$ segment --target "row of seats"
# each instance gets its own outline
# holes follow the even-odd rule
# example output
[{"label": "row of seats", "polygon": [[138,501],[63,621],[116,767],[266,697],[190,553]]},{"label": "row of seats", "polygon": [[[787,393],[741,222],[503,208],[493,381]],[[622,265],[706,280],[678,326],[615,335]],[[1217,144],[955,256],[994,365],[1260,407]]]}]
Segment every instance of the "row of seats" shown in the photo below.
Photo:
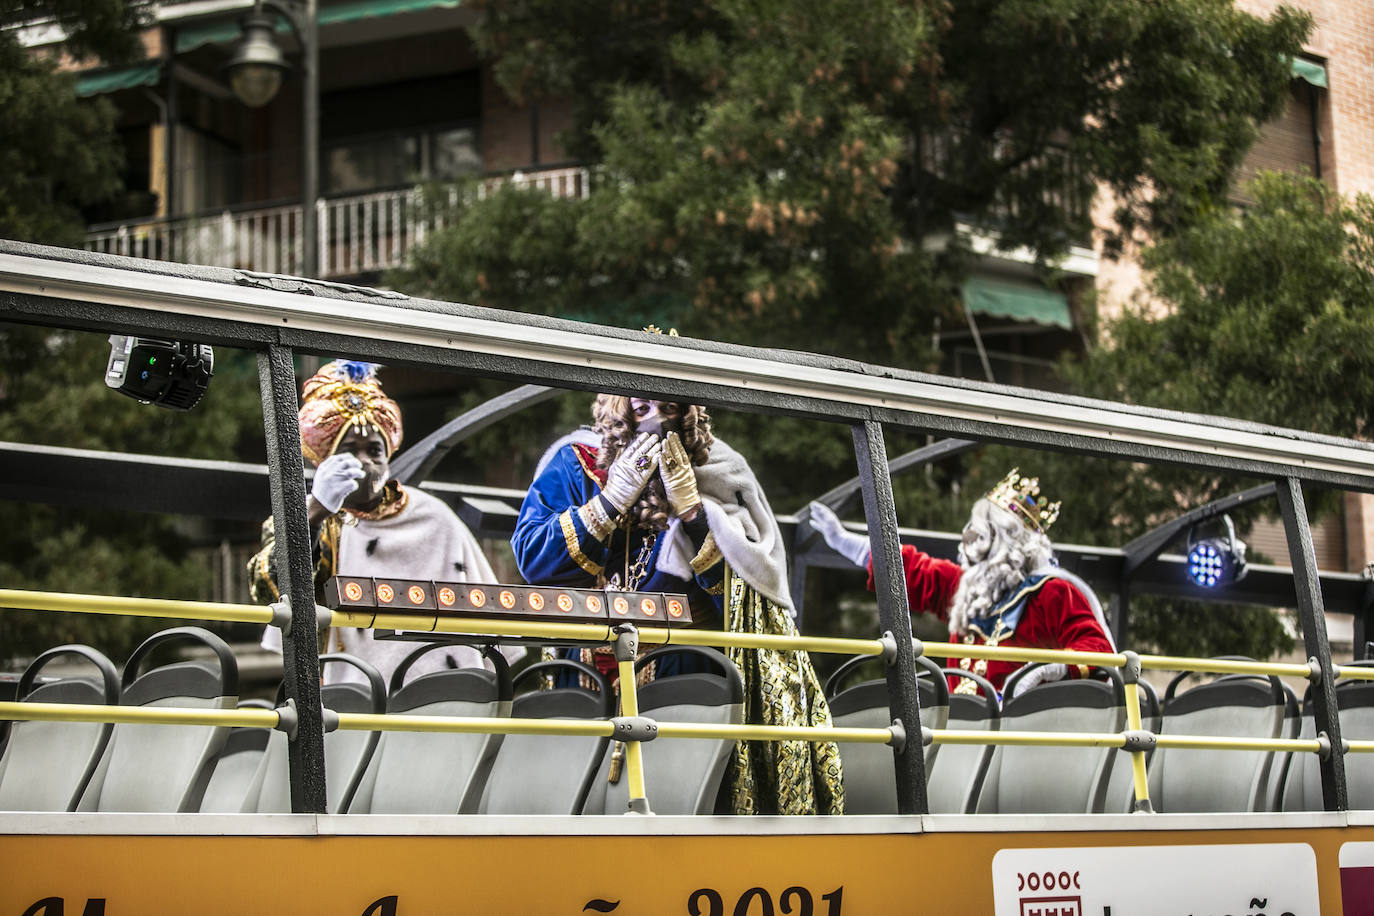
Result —
[{"label": "row of seats", "polygon": [[[1090,813],[1131,811],[1135,802],[1129,754],[1115,748],[949,745],[931,745],[926,750],[928,804],[932,813]],[[1125,729],[1125,685],[1116,669],[1100,669],[1097,679],[1046,682],[1016,696],[1016,682],[1032,669],[1023,667],[1005,685],[1009,699],[999,708],[990,685],[976,674],[918,658],[922,723],[932,729],[951,729],[1107,733]],[[1152,809],[1165,813],[1321,810],[1320,760],[1311,753],[1160,748],[1146,756]],[[1161,702],[1148,682],[1138,684],[1143,727],[1158,734],[1227,737],[1276,738],[1314,737],[1315,727],[1310,696],[1301,703],[1277,677],[1231,675],[1178,692],[1186,673],[1171,679]],[[894,813],[897,807],[890,749],[871,745],[841,745],[848,814]],[[836,725],[880,727],[890,718],[885,681],[874,679],[846,686],[872,659],[856,659],[839,668],[826,687]],[[1374,739],[1374,681],[1339,680],[1336,693],[1343,736],[1347,739]],[[1353,753],[1344,758],[1350,807],[1374,809],[1374,757]],[[982,694],[950,693],[948,681],[975,683]]]},{"label": "row of seats", "polygon": [[[180,726],[42,721],[14,722],[0,760],[0,810],[117,811],[196,812],[228,729],[205,726]],[[121,672],[102,654],[86,646],[61,646],[42,653],[26,669],[17,685],[16,699],[34,702],[212,709],[233,709],[238,699],[238,666],[227,644],[204,629],[189,627],[165,630],[144,641],[129,658]],[[215,664],[181,661],[154,666],[148,664],[155,651],[174,644],[208,646]],[[83,660],[95,668],[95,676],[40,680],[43,670],[58,660]]]},{"label": "row of seats", "polygon": [[[223,812],[286,812],[291,810],[287,737],[280,731],[254,727],[46,722],[16,721],[0,759],[0,810]],[[556,735],[513,735],[335,729],[325,734],[327,810],[332,813],[623,814],[628,808],[628,780],[611,772],[623,769],[622,753],[608,738]],[[494,649],[485,653],[495,669],[445,669],[406,680],[414,661],[440,645],[418,647],[397,669],[388,685],[368,662],[345,654],[322,656],[322,666],[348,665],[362,672],[365,681],[322,685],[323,706],[334,712],[423,716],[606,719],[613,715],[616,699],[608,681],[595,669],[568,659],[530,665],[513,678],[504,657]],[[157,634],[137,649],[120,674],[104,656],[86,646],[63,646],[42,654],[22,675],[16,697],[25,701],[211,708],[273,707],[264,701],[238,701],[237,666],[228,645],[206,630],[187,626]],[[639,693],[640,712],[663,722],[742,723],[744,685],[737,669],[722,653],[709,648],[675,647],[653,651],[636,662],[640,669],[671,652],[705,656],[719,672],[681,675],[649,682]],[[733,745],[729,741],[661,739],[644,744],[645,778],[656,813],[712,813]],[[174,643],[208,647],[215,663],[182,661],[142,670],[154,650]],[[55,659],[88,661],[97,675],[40,681],[40,675]]]},{"label": "row of seats", "polygon": [[[291,810],[286,735],[265,728],[17,721],[0,757],[0,810],[278,812]],[[607,738],[551,735],[498,735],[337,729],[325,734],[327,810],[336,813],[620,814],[628,808],[628,786],[618,748]],[[487,652],[494,669],[447,669],[406,680],[414,661],[439,644],[417,648],[386,685],[371,664],[349,655],[324,655],[323,666],[352,666],[366,681],[324,684],[322,702],[332,712],[430,716],[603,719],[614,715],[614,692],[599,671],[570,660],[540,662],[513,676],[500,652]],[[1118,749],[953,745],[926,748],[929,810],[936,813],[1068,813],[1129,811],[1135,802],[1129,757]],[[237,664],[227,644],[204,629],[184,626],[154,635],[135,651],[121,672],[89,646],[62,646],[39,655],[19,679],[18,699],[39,702],[229,709],[273,704],[238,700]],[[1099,679],[1050,682],[1015,696],[1017,672],[1006,686],[1010,698],[1000,708],[990,685],[978,675],[918,658],[923,725],[931,728],[1108,733],[1125,728],[1125,687],[1116,669],[1101,669]],[[1177,812],[1320,810],[1319,762],[1316,755],[1157,748],[1148,759],[1151,801],[1155,810]],[[1284,738],[1314,735],[1310,697],[1303,704],[1276,678],[1229,676],[1177,693],[1182,674],[1169,683],[1161,704],[1147,682],[1139,684],[1144,728],[1165,734]],[[712,813],[732,748],[730,741],[661,738],[643,745],[646,784],[654,811],[666,814]],[[742,723],[743,685],[736,667],[714,649],[672,646],[639,659],[640,668],[669,652],[698,653],[717,671],[656,679],[639,690],[641,713],[665,722]],[[896,813],[892,751],[880,745],[842,744],[847,813]],[[886,728],[890,719],[885,679],[851,683],[874,659],[856,659],[843,665],[825,685],[836,726]],[[1335,689],[1345,737],[1374,737],[1374,682],[1339,681]],[[1345,760],[1351,807],[1374,808],[1374,758],[1350,754]],[[150,665],[154,653],[174,644],[207,648],[210,660]],[[52,680],[41,673],[54,661],[85,661],[96,675]],[[975,684],[982,693],[950,692],[949,682]]]}]

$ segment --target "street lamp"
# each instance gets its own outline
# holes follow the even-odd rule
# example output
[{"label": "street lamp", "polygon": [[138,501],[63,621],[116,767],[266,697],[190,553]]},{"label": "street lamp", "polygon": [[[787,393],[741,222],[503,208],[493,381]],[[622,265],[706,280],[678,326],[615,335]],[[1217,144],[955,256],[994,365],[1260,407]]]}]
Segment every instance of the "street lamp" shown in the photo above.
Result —
[{"label": "street lamp", "polygon": [[319,57],[316,0],[258,0],[253,10],[242,22],[243,37],[225,68],[233,92],[245,106],[257,108],[267,104],[276,95],[288,66],[274,37],[275,13],[286,19],[301,46],[303,79],[302,130],[302,276],[317,278],[319,271],[317,214],[319,125]]},{"label": "street lamp", "polygon": [[288,65],[273,37],[274,19],[256,10],[242,21],[243,38],[226,67],[232,90],[242,103],[251,108],[263,107],[274,98],[279,89]]}]

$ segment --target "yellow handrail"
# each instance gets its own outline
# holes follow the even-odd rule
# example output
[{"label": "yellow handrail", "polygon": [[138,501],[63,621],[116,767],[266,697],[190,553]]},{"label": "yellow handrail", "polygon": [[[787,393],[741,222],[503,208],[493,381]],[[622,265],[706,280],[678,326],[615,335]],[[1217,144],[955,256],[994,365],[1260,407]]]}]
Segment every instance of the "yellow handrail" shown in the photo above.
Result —
[{"label": "yellow handrail", "polygon": [[[19,720],[276,728],[279,722],[279,711],[247,708],[217,709],[174,707],[142,707],[0,701],[0,720]],[[342,730],[582,736],[609,737],[615,732],[611,720],[547,720],[503,717],[464,717],[351,713],[338,713],[338,728]],[[891,728],[783,726],[658,722],[658,738],[787,741],[891,744]],[[1082,747],[1125,747],[1128,738],[1122,733],[934,730],[929,731],[935,744]],[[1320,752],[1320,743],[1314,739],[1258,739],[1160,734],[1154,737],[1158,747],[1239,751]],[[1351,741],[1349,751],[1374,754],[1374,741]],[[637,740],[627,742],[627,776],[633,749],[641,745]],[[645,798],[642,791],[637,795],[631,783],[631,798]],[[1148,798],[1146,787],[1137,797]]]},{"label": "yellow handrail", "polygon": [[1141,668],[1152,670],[1184,671],[1228,674],[1232,673],[1264,675],[1290,676],[1308,679],[1312,673],[1306,664],[1278,663],[1221,659],[1209,659],[1172,656],[1140,655]]},{"label": "yellow handrail", "polygon": [[[164,599],[103,596],[0,588],[0,608],[191,619],[266,624],[272,623],[273,611],[263,606]],[[522,636],[583,641],[611,642],[614,638],[609,625],[550,621],[455,618],[340,609],[329,613],[329,627],[373,627],[479,636]],[[640,630],[640,643],[807,651],[839,654],[877,656],[885,651],[881,640],[737,633],[708,630],[645,627]],[[946,659],[981,658],[993,660],[1078,664],[1118,667],[1126,664],[1125,654],[928,642],[923,642],[920,649],[928,656]],[[1139,655],[1142,669],[1310,677],[1307,665],[1154,655]],[[1353,679],[1374,680],[1374,667],[1333,666],[1337,676]]]},{"label": "yellow handrail", "polygon": [[[643,762],[642,743],[638,741],[628,741],[624,749],[628,783],[628,798],[632,807],[637,801],[645,799],[646,791]],[[639,716],[637,696],[637,684],[633,658],[623,658],[618,661],[621,715],[627,717],[635,717]]]},{"label": "yellow handrail", "polygon": [[942,658],[984,658],[992,660],[1078,664],[1117,667],[1125,665],[1127,660],[1125,655],[1117,653],[1085,652],[1076,651],[961,644],[957,643],[923,642],[922,649],[925,655]]},{"label": "yellow handrail", "polygon": [[275,728],[280,720],[277,710],[243,708],[218,709],[186,707],[114,706],[106,705],[2,701],[0,705],[0,720],[33,721],[90,722]]},{"label": "yellow handrail", "polygon": [[[1133,784],[1137,806],[1148,809],[1149,803],[1148,777],[1144,750],[1139,749],[1131,751],[1131,760]],[[1131,731],[1142,731],[1142,722],[1140,707],[1139,692],[1135,683],[1125,684],[1125,695],[1127,718],[1127,728]]]},{"label": "yellow handrail", "polygon": [[269,624],[273,616],[270,608],[256,605],[230,604],[169,599],[120,597],[10,589],[0,589],[0,608],[6,608],[148,617],[158,617]]}]

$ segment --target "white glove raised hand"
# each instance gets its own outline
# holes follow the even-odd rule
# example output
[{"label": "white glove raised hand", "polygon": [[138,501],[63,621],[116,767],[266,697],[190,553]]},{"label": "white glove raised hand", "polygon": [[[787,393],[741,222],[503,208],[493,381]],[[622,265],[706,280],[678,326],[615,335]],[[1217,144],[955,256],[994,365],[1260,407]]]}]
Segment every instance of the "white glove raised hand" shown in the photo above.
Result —
[{"label": "white glove raised hand", "polygon": [[666,496],[675,515],[679,517],[689,514],[701,504],[695,472],[686,450],[676,432],[669,432],[664,440],[660,466]]},{"label": "white glove raised hand", "polygon": [[366,475],[358,458],[348,453],[337,453],[325,459],[316,469],[311,489],[311,496],[331,513],[339,511],[345,499],[358,488],[360,482]]},{"label": "white glove raised hand", "polygon": [[823,538],[830,547],[857,566],[863,568],[868,566],[871,553],[871,545],[868,537],[847,531],[840,520],[830,508],[822,503],[813,501],[809,504],[811,525]]},{"label": "white glove raised hand", "polygon": [[609,467],[606,482],[602,488],[601,493],[622,515],[633,505],[658,468],[662,444],[655,435],[645,433],[639,435],[630,445]]},{"label": "white glove raised hand", "polygon": [[1019,696],[1028,690],[1040,684],[1064,679],[1068,674],[1068,670],[1065,664],[1061,663],[1043,664],[1033,668],[1017,681],[1012,696]]}]

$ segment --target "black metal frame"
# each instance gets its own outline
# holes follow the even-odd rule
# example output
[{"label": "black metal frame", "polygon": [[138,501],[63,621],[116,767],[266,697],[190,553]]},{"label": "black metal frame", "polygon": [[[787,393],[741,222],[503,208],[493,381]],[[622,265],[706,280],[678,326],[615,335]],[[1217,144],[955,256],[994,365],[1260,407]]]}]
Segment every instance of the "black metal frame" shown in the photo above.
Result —
[{"label": "black metal frame", "polygon": [[[1326,678],[1315,693],[1317,725],[1340,747],[1321,587],[1303,500],[1303,482],[1374,492],[1374,446],[1218,418],[1153,410],[937,377],[800,353],[784,353],[633,332],[303,281],[0,242],[0,319],[47,326],[162,336],[253,349],[258,355],[281,583],[292,607],[292,627],[284,640],[288,695],[301,718],[290,752],[293,811],[325,811],[323,734],[309,536],[292,361],[296,352],[359,357],[594,391],[611,391],[850,423],[852,427],[866,515],[877,524],[870,529],[880,618],[896,646],[888,677],[893,719],[902,721],[909,738],[894,754],[899,811],[916,814],[927,810],[910,626],[883,428],[888,423],[930,433],[1208,468],[1275,480],[1285,521],[1306,645]],[[1328,811],[1346,807],[1344,771],[1339,753],[1322,764],[1323,794]],[[1035,417],[1052,406],[1083,422],[1063,429]],[[1285,460],[1295,440],[1323,461]],[[770,369],[800,379],[790,386],[770,384]],[[892,401],[856,387],[860,380],[874,391],[896,388]],[[1229,437],[1237,444],[1230,455],[1216,448],[1215,440]],[[411,311],[413,328],[398,323],[402,309]],[[1149,425],[1158,430],[1153,439],[1132,433]]]}]

